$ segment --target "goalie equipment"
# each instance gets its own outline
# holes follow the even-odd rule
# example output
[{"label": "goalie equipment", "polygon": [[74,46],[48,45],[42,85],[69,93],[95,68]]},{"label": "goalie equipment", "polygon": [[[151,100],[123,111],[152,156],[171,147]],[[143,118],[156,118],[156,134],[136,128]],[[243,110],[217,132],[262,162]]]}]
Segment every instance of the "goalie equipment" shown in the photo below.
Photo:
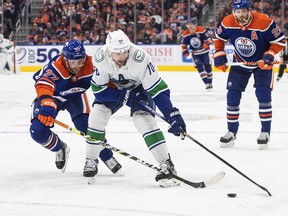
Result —
[{"label": "goalie equipment", "polygon": [[55,164],[58,169],[62,169],[61,170],[64,174],[67,165],[68,159],[70,152],[70,147],[67,146],[67,144],[61,141],[62,146],[61,149],[56,152],[56,157]]},{"label": "goalie equipment", "polygon": [[224,136],[220,138],[221,146],[221,148],[227,148],[232,147],[234,146],[234,142],[236,138],[236,135],[232,132],[228,131]]}]

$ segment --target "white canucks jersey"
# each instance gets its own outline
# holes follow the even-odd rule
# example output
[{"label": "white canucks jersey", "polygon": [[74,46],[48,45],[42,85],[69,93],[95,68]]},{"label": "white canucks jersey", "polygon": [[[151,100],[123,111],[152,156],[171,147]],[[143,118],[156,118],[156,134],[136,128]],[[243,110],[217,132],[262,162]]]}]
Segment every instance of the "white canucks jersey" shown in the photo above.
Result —
[{"label": "white canucks jersey", "polygon": [[[93,58],[93,63],[95,67],[95,71],[92,78],[91,85],[93,93],[98,101],[115,101],[118,94],[111,90],[113,88],[121,91],[124,89],[134,89],[141,85],[152,97],[157,106],[164,115],[173,107],[170,98],[170,91],[166,83],[161,78],[158,73],[156,66],[151,62],[150,58],[146,52],[138,46],[131,44],[129,51],[129,56],[124,66],[120,67],[113,61],[107,46],[105,45],[96,52]],[[102,97],[102,100],[98,99]]]},{"label": "white canucks jersey", "polygon": [[131,43],[131,47],[129,50],[129,56],[125,65],[120,67],[113,61],[108,51],[108,47],[105,45],[96,52],[93,58],[93,62],[95,67],[96,67],[96,71],[93,75],[93,83],[100,87],[104,88],[108,86],[111,82],[116,85],[119,90],[124,89],[131,89],[135,88],[141,84],[146,91],[150,92],[152,96],[168,88],[166,84],[164,88],[156,84],[161,83],[161,79],[158,74],[156,66],[151,62],[150,58],[146,52],[140,48]]}]

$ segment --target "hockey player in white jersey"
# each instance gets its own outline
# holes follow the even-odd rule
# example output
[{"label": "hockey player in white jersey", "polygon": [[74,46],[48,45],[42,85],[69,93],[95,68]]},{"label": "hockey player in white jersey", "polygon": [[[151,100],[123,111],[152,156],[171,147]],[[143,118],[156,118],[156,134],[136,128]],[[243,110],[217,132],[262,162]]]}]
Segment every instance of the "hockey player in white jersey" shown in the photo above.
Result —
[{"label": "hockey player in white jersey", "polygon": [[[178,109],[172,105],[170,98],[170,90],[165,82],[159,75],[156,67],[151,61],[149,56],[144,50],[130,42],[126,34],[121,30],[117,30],[109,33],[106,39],[106,44],[96,52],[93,58],[93,62],[96,69],[93,75],[92,82],[92,90],[95,97],[92,111],[89,118],[87,134],[95,139],[104,141],[105,137],[105,129],[111,116],[124,105],[131,107],[131,114],[134,124],[138,131],[142,136],[149,150],[160,165],[160,169],[155,178],[161,187],[167,187],[180,184],[171,177],[171,173],[177,174],[167,149],[167,145],[162,131],[158,128],[153,115],[142,106],[139,102],[144,102],[154,110],[156,105],[170,123],[172,127],[167,131],[175,135],[179,136],[186,133],[186,125]],[[86,159],[83,175],[87,177],[91,177],[97,168],[97,163],[92,163],[97,160],[99,153],[103,147],[87,140]]]},{"label": "hockey player in white jersey", "polygon": [[2,34],[0,34],[0,73],[10,74],[12,73],[13,63],[11,56],[13,53],[13,42],[12,42],[9,40],[4,38]]}]

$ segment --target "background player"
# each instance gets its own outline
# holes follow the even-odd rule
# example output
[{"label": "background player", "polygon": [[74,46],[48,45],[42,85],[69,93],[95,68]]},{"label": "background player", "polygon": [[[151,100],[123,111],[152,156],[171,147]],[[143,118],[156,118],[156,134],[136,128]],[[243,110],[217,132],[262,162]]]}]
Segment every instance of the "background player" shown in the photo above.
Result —
[{"label": "background player", "polygon": [[188,20],[186,24],[187,29],[183,31],[182,36],[182,40],[181,44],[182,52],[185,57],[188,57],[190,52],[191,52],[192,56],[192,59],[196,66],[201,78],[205,85],[207,90],[212,90],[213,87],[212,82],[213,75],[212,70],[211,63],[209,55],[209,45],[212,41],[206,35],[206,31],[204,27],[202,26],[197,26],[197,19],[198,18],[194,17]]},{"label": "background player", "polygon": [[[38,72],[34,74],[35,86],[37,96],[32,105],[32,117],[30,129],[31,137],[38,143],[47,149],[53,152],[56,152],[56,167],[64,172],[66,166],[70,148],[50,129],[53,125],[53,121],[60,110],[67,110],[69,113],[74,124],[77,129],[86,133],[88,124],[88,116],[90,112],[90,108],[86,94],[86,90],[90,87],[91,80],[94,69],[92,62],[92,57],[87,55],[83,46],[79,40],[71,40],[65,43],[61,54],[56,56]],[[113,156],[113,154],[110,149],[105,149],[100,153],[100,157],[112,172],[115,173],[122,167]]]},{"label": "background player", "polygon": [[[143,100],[152,108],[154,108],[154,102],[170,123],[172,127],[167,131],[177,136],[186,131],[186,126],[178,109],[173,106],[170,100],[170,91],[164,80],[160,78],[156,67],[151,61],[147,53],[139,47],[131,43],[126,34],[122,30],[118,30],[107,33],[106,44],[96,52],[93,59],[96,69],[92,79],[92,90],[95,96],[93,108],[89,117],[89,122],[87,134],[98,140],[104,140],[105,134],[105,129],[111,116],[125,104],[131,108],[131,114],[134,124],[138,131],[143,137],[146,144],[155,159],[160,165],[161,170],[157,173],[156,180],[160,186],[166,187],[180,184],[172,179],[170,173],[177,174],[167,150],[167,145],[163,133],[158,127],[154,118],[151,113],[146,111],[138,102]],[[86,159],[92,161],[97,159],[102,146],[94,143],[87,142]],[[92,172],[97,168],[85,166],[85,170]]]},{"label": "background player", "polygon": [[0,72],[3,72],[7,74],[12,74],[12,69],[13,71],[14,65],[12,59],[12,57],[11,57],[14,51],[13,50],[13,42],[9,40],[4,38],[2,34],[0,32]]},{"label": "background player", "polygon": [[230,39],[231,44],[235,47],[234,51],[233,62],[253,62],[260,61],[259,66],[251,66],[247,65],[231,67],[227,82],[227,117],[228,131],[226,135],[220,138],[221,146],[224,148],[233,146],[239,126],[239,109],[242,93],[246,87],[250,77],[253,73],[254,81],[255,93],[259,103],[259,115],[261,123],[261,132],[257,140],[260,150],[267,149],[270,137],[272,114],[271,95],[273,80],[272,64],[275,54],[282,50],[285,45],[285,38],[283,33],[279,26],[265,14],[251,12],[251,6],[249,0],[234,0],[232,6],[233,14],[225,16],[215,34],[214,46],[216,51],[213,56],[215,66],[222,71],[226,71],[227,58],[224,49],[226,41]]},{"label": "background player", "polygon": [[284,73],[285,69],[287,73],[288,56],[288,29],[285,29],[285,33],[286,37],[285,36],[286,41],[286,45],[284,49],[283,51],[282,49],[281,56],[281,64],[279,65],[279,69],[278,74],[276,80],[279,81],[282,77]]}]

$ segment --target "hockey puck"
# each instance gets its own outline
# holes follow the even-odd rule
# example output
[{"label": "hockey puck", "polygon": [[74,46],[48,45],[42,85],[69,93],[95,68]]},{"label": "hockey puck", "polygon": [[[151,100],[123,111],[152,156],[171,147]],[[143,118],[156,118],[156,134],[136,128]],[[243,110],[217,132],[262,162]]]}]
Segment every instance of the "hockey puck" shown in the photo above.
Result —
[{"label": "hockey puck", "polygon": [[234,198],[238,195],[235,193],[229,193],[228,192],[227,197]]}]

